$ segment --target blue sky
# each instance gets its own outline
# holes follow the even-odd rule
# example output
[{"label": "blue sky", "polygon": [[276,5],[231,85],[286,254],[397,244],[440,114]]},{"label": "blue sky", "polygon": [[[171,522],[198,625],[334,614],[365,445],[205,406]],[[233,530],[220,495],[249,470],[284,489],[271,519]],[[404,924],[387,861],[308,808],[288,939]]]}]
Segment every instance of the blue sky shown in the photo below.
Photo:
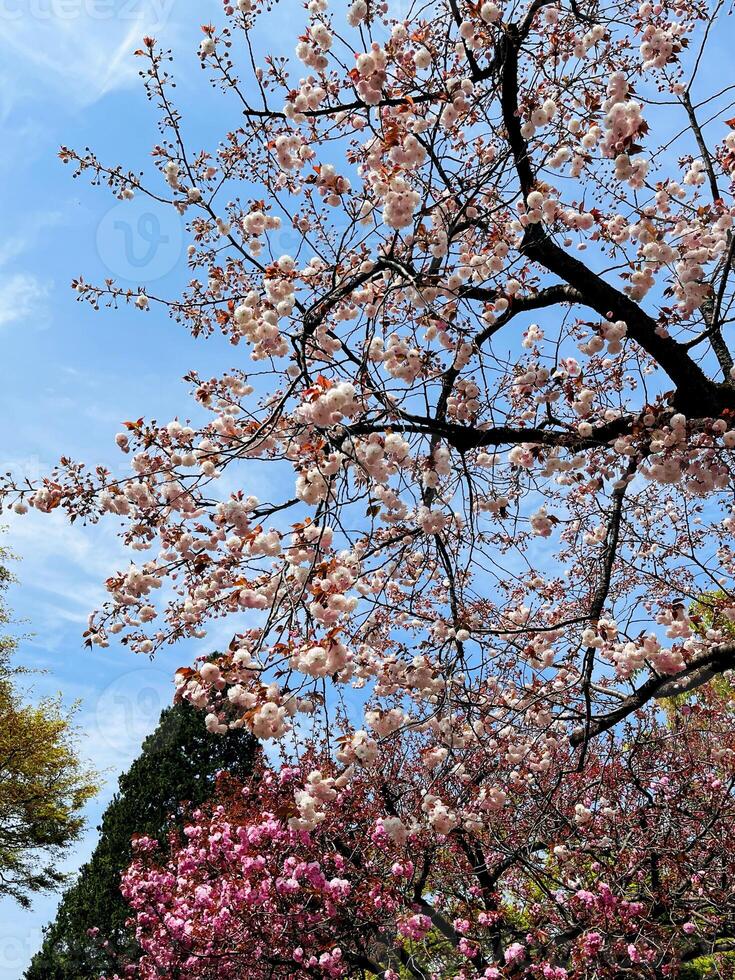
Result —
[{"label": "blue sky", "polygon": [[[196,58],[200,24],[222,15],[214,0],[0,0],[0,34],[4,55],[0,71],[0,199],[4,219],[0,250],[0,427],[0,468],[34,476],[46,472],[61,453],[92,462],[119,462],[112,438],[123,420],[143,414],[165,420],[186,409],[189,402],[182,376],[195,366],[205,374],[233,365],[233,349],[224,341],[196,342],[161,315],[128,310],[96,313],[76,301],[68,283],[80,273],[93,282],[112,275],[174,292],[185,246],[180,225],[168,213],[127,205],[124,214],[109,193],[75,180],[57,158],[59,146],[94,147],[105,160],[143,170],[157,135],[155,114],[145,98],[132,52],[146,32],[163,39],[177,52],[180,97],[209,91]],[[79,699],[84,754],[107,775],[106,787],[89,809],[89,831],[65,862],[72,871],[86,859],[94,844],[96,823],[116,784],[115,775],[126,768],[171,696],[173,670],[198,651],[180,648],[151,663],[124,650],[84,651],[81,638],[87,615],[101,598],[103,578],[124,562],[113,524],[92,528],[70,526],[61,519],[31,514],[21,520],[1,519],[11,527],[3,539],[22,559],[16,570],[20,580],[10,596],[13,609],[32,636],[20,644],[21,662],[47,671],[34,680],[35,695],[62,691],[67,704]],[[0,980],[18,980],[40,942],[42,926],[52,917],[57,898],[39,897],[30,912],[0,901]],[[204,131],[206,97],[192,126]],[[211,632],[206,645],[217,645]]]},{"label": "blue sky", "polygon": [[[33,479],[48,473],[61,454],[92,464],[122,465],[113,439],[123,420],[144,416],[164,421],[194,409],[182,377],[194,367],[205,377],[229,369],[241,359],[222,337],[196,341],[158,310],[143,314],[131,307],[98,313],[76,301],[69,282],[79,275],[96,284],[111,276],[122,284],[176,297],[186,272],[184,227],[170,210],[142,200],[120,203],[104,188],[94,188],[58,160],[59,147],[93,148],[103,162],[151,174],[150,149],[159,140],[155,110],[146,99],[133,52],[147,34],[174,50],[178,105],[185,107],[184,129],[193,141],[212,146],[237,120],[237,106],[211,90],[197,56],[201,23],[224,23],[221,2],[209,0],[0,0],[0,139],[0,205],[4,219],[0,250],[0,471]],[[232,624],[211,628],[206,640],[164,652],[152,663],[112,644],[108,650],[86,651],[81,640],[88,614],[104,599],[103,579],[129,561],[110,521],[94,527],[71,526],[58,514],[47,516],[32,512],[22,518],[2,514],[0,524],[9,528],[1,540],[19,556],[10,602],[24,637],[19,650],[19,662],[42,671],[33,681],[32,697],[61,692],[67,705],[77,702],[83,753],[105,776],[105,787],[88,808],[88,831],[64,863],[73,872],[89,857],[96,840],[96,825],[116,786],[118,774],[126,769],[172,696],[174,668],[231,640]],[[53,917],[58,895],[36,897],[30,911],[0,899],[0,980],[19,980],[42,939],[42,927]],[[298,7],[300,22],[306,17],[298,0],[284,0],[259,25],[261,41],[278,54],[293,47],[294,28],[282,29]],[[269,491],[255,472],[247,489],[264,499]],[[289,252],[296,244],[285,231],[278,246]]]},{"label": "blue sky", "polygon": [[[120,205],[106,192],[75,181],[56,156],[60,145],[95,148],[104,161],[143,170],[157,136],[155,113],[145,99],[132,52],[143,35],[150,32],[175,49],[179,99],[187,108],[186,127],[197,139],[210,134],[212,125],[226,130],[222,96],[212,95],[200,71],[196,48],[201,37],[197,25],[222,16],[215,0],[0,0],[0,37],[4,55],[0,70],[0,204],[4,218],[0,250],[0,469],[35,477],[47,472],[61,453],[90,462],[120,463],[112,438],[123,420],[144,415],[166,421],[190,405],[181,377],[194,366],[206,377],[234,364],[233,348],[219,337],[198,343],[158,312],[144,315],[132,309],[97,313],[76,302],[68,283],[78,274],[95,283],[111,275],[132,286],[139,283],[175,295],[183,263],[184,231],[171,214],[137,202]],[[87,615],[102,598],[101,584],[110,571],[126,562],[111,522],[97,528],[69,526],[58,513],[50,517],[32,513],[20,520],[11,519],[6,541],[21,557],[10,603],[31,635],[19,647],[22,663],[45,670],[33,681],[36,696],[61,690],[68,704],[78,700],[84,754],[108,776],[104,790],[89,808],[89,831],[65,862],[71,871],[85,861],[95,843],[95,825],[115,786],[115,776],[128,765],[170,698],[172,671],[199,651],[191,645],[167,652],[153,664],[117,648],[87,653],[81,639]],[[0,900],[0,980],[18,980],[41,939],[41,927],[52,917],[57,898],[38,898],[29,912]],[[297,1],[289,0],[267,19],[274,46],[285,42],[279,23]],[[231,627],[211,631],[201,652],[230,639]],[[716,57],[704,70],[715,71]]]}]

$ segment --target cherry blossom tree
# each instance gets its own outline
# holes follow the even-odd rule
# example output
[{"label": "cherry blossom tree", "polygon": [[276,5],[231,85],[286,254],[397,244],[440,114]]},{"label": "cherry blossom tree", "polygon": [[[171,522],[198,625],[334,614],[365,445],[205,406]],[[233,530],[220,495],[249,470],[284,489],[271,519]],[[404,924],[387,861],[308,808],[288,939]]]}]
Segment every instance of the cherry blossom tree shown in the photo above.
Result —
[{"label": "cherry blossom tree", "polygon": [[306,755],[298,766],[262,770],[248,786],[226,780],[212,805],[196,811],[166,857],[148,837],[136,841],[137,857],[122,883],[144,953],[130,974],[136,978],[291,978],[361,976],[428,978],[543,978],[553,980],[682,976],[706,954],[732,948],[735,927],[734,852],[727,842],[734,815],[732,706],[710,691],[665,727],[651,710],[624,731],[631,745],[624,755],[609,734],[591,747],[585,770],[576,773],[571,746],[560,741],[550,766],[532,782],[512,778],[512,762],[488,763],[486,752],[476,748],[468,759],[482,776],[468,780],[456,772],[437,778],[427,774],[425,737],[392,744],[379,759],[347,772],[331,759]]},{"label": "cherry blossom tree", "polygon": [[[179,298],[75,280],[80,301],[168,313],[199,338],[221,333],[237,348],[238,366],[220,377],[188,376],[197,418],[127,422],[116,443],[132,462],[130,473],[88,468],[67,458],[40,484],[6,483],[5,499],[16,511],[65,509],[72,519],[116,518],[137,560],[108,578],[109,602],[89,619],[88,643],[106,646],[114,635],[143,655],[184,637],[204,638],[210,621],[228,618],[234,636],[227,652],[177,672],[177,695],[203,709],[210,731],[244,726],[261,739],[286,741],[297,758],[317,748],[363,781],[369,772],[390,773],[395,795],[418,770],[409,799],[418,835],[476,835],[479,864],[496,819],[531,845],[536,837],[506,800],[520,791],[598,820],[587,787],[606,784],[621,874],[679,819],[683,782],[654,825],[639,816],[655,775],[635,771],[664,700],[685,695],[733,668],[735,369],[726,337],[732,318],[734,126],[731,91],[711,68],[730,31],[722,3],[573,0],[504,3],[434,0],[401,6],[357,0],[348,9],[310,0],[286,54],[268,53],[265,37],[277,11],[259,0],[225,6],[223,26],[205,25],[198,55],[232,121],[214,148],[190,147],[167,53],[148,37],[136,54],[162,129],[152,179],[63,147],[61,160],[123,200],[147,195],[178,210],[190,228],[189,285]],[[677,725],[654,739],[673,759],[731,787],[725,725],[714,719],[691,748]],[[294,787],[296,834],[318,830],[312,785],[321,766]],[[694,884],[647,869],[664,904]],[[682,959],[674,941],[644,968],[654,977]],[[534,886],[550,941],[567,930]],[[699,889],[728,892],[730,878],[692,871]],[[466,803],[453,783],[474,786],[498,818]],[[254,468],[273,490],[265,501],[252,494]],[[695,610],[704,593],[713,607],[706,622]],[[485,952],[469,969],[494,970]],[[709,861],[726,860],[707,836]],[[289,255],[279,246],[287,232],[297,244]]]}]

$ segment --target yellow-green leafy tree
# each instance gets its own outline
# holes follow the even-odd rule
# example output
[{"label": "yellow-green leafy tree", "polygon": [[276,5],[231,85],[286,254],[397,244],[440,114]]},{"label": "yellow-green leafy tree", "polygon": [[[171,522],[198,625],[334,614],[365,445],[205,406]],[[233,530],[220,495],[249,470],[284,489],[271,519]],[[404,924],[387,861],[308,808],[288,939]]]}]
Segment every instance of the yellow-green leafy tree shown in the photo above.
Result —
[{"label": "yellow-green leafy tree", "polygon": [[59,858],[79,836],[83,828],[82,809],[96,790],[93,773],[80,762],[72,712],[65,711],[60,699],[48,698],[36,704],[25,703],[18,685],[20,671],[11,664],[17,640],[8,632],[9,614],[5,601],[5,592],[13,578],[7,568],[8,552],[0,548],[0,897],[10,896],[26,907],[34,893],[51,889],[63,882],[65,876],[58,870]]},{"label": "yellow-green leafy tree", "polygon": [[[712,590],[701,593],[690,605],[688,614],[696,632],[704,637],[712,630],[717,630],[721,643],[731,643],[735,638],[735,622],[725,613],[732,609],[733,601],[730,595],[722,590]],[[681,706],[698,699],[711,687],[725,697],[734,695],[729,672],[712,674],[702,686],[662,700],[663,706],[672,722],[676,719],[677,713]]]}]

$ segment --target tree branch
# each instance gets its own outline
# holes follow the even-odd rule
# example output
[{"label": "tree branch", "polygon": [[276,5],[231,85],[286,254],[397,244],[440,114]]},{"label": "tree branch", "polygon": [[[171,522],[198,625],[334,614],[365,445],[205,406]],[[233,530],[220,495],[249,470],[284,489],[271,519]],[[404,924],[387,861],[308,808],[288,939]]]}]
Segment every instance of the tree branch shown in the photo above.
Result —
[{"label": "tree branch", "polygon": [[591,738],[611,729],[621,721],[647,704],[650,700],[676,696],[694,690],[724,671],[735,667],[735,643],[719,646],[692,659],[683,671],[671,676],[654,675],[610,712],[592,719],[588,726],[581,726],[574,731],[570,737],[571,744],[576,747],[582,744],[587,738]]}]

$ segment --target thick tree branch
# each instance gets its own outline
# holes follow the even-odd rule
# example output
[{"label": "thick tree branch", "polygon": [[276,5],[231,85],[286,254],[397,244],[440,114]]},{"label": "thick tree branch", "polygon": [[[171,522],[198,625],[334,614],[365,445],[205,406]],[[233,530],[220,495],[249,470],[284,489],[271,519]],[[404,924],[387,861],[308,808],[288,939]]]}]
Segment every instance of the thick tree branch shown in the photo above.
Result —
[{"label": "thick tree branch", "polygon": [[[674,405],[686,414],[695,416],[718,415],[725,407],[735,407],[735,393],[727,386],[713,383],[689,355],[685,347],[661,331],[657,322],[636,303],[555,243],[542,225],[529,225],[520,248],[524,254],[558,276],[580,293],[584,303],[605,318],[618,319],[626,323],[629,335],[657,362],[675,384]],[[526,198],[536,183],[528,148],[522,133],[518,110],[518,57],[523,35],[516,24],[507,27],[501,51],[502,71],[501,99],[503,118],[522,194]]]},{"label": "thick tree branch", "polygon": [[580,450],[609,445],[610,441],[630,431],[634,421],[633,416],[625,416],[595,428],[590,436],[582,437],[575,431],[567,431],[537,427],[524,428],[520,427],[500,426],[484,429],[479,429],[402,412],[402,421],[387,420],[383,422],[357,422],[345,428],[345,436],[359,436],[389,430],[406,434],[417,434],[429,436],[438,436],[462,452],[480,448],[524,444]]},{"label": "thick tree branch", "polygon": [[581,726],[574,731],[570,737],[571,744],[576,747],[582,744],[586,738],[592,738],[609,730],[627,717],[646,705],[650,700],[676,696],[694,690],[724,671],[735,667],[735,643],[718,646],[692,659],[684,670],[675,675],[669,676],[656,674],[651,677],[613,710],[601,716],[591,719],[589,726]]}]

